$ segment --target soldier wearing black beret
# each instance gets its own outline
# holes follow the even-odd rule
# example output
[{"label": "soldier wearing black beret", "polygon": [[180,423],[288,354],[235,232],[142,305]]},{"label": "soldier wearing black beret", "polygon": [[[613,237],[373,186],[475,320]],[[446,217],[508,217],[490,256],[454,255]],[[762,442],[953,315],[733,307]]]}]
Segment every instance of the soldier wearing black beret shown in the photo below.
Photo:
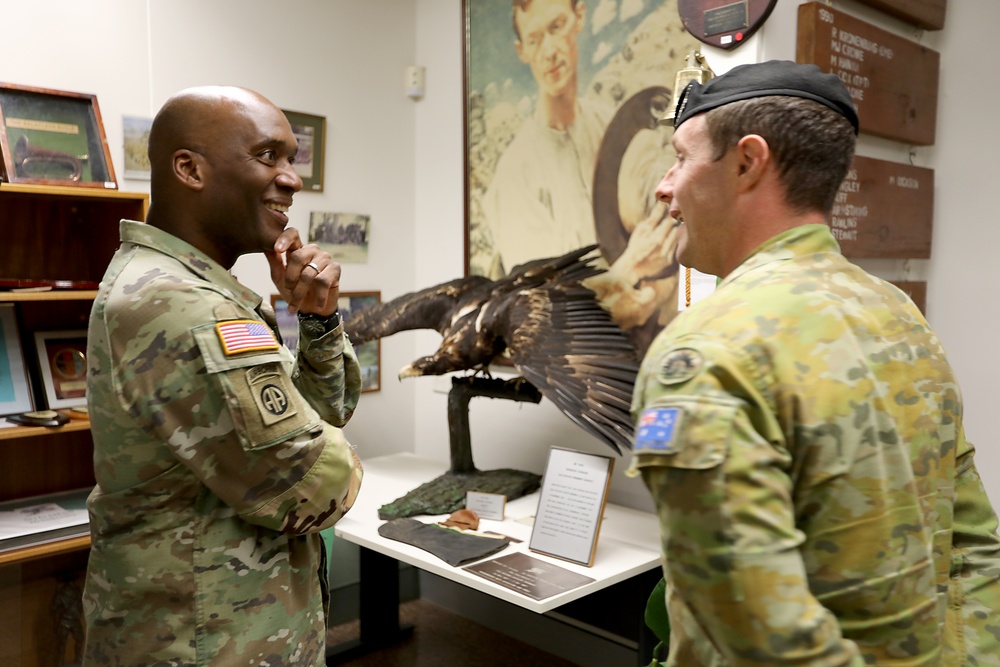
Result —
[{"label": "soldier wearing black beret", "polygon": [[963,426],[962,394],[941,342],[905,293],[847,261],[827,226],[836,194],[852,162],[859,124],[857,112],[840,80],[812,65],[774,61],[738,67],[704,84],[693,81],[678,98],[672,143],[678,157],[656,190],[677,225],[679,262],[721,279],[714,293],[674,318],[647,351],[635,388],[632,411],[637,424],[631,473],[640,474],[653,497],[660,520],[666,588],[661,602],[669,610],[669,665],[881,665],[1000,665],[1000,546],[996,514],[985,494]]}]

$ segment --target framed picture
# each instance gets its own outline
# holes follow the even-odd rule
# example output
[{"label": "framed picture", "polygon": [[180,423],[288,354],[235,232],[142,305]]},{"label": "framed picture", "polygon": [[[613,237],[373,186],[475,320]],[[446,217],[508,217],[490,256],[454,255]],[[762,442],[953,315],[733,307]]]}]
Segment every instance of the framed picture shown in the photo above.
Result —
[{"label": "framed picture", "polygon": [[15,310],[13,304],[0,304],[0,415],[16,414],[33,410],[28,373],[25,363],[17,326]]},{"label": "framed picture", "polygon": [[308,235],[309,241],[317,244],[331,255],[334,260],[341,263],[368,263],[368,240],[370,236],[370,216],[365,214],[311,211]]},{"label": "framed picture", "polygon": [[149,135],[152,123],[152,118],[141,117],[123,116],[123,141],[124,163],[124,177],[128,179],[151,180],[151,167],[148,152]]},{"label": "framed picture", "polygon": [[0,147],[3,177],[7,182],[117,189],[117,182],[97,101],[95,95],[0,83]]},{"label": "framed picture", "polygon": [[272,307],[274,309],[280,336],[284,344],[291,351],[293,355],[296,353],[299,333],[298,319],[296,315],[288,311],[287,302],[278,294],[272,294],[270,298]]},{"label": "framed picture", "polygon": [[72,330],[70,331],[57,331],[35,332],[35,340],[41,377],[48,409],[54,409],[78,406],[86,404],[86,376],[87,372],[86,351],[86,330]]},{"label": "framed picture", "polygon": [[[574,0],[530,4],[514,10],[511,0],[464,0],[466,273],[497,279],[528,260],[557,256],[596,242],[609,266],[622,256],[634,227],[651,218],[666,219],[666,208],[655,199],[655,187],[672,164],[671,129],[655,122],[668,110],[676,72],[686,66],[687,56],[701,44],[684,29],[675,0],[653,0],[643,3],[597,3]],[[654,298],[620,299],[622,312],[609,309],[642,351],[674,314],[677,267],[659,267],[641,282],[648,292],[652,278],[659,280]],[[668,312],[659,311],[659,303],[669,303]]]},{"label": "framed picture", "polygon": [[[361,367],[362,381],[362,392],[374,392],[380,390],[380,340],[376,340],[354,346]],[[287,304],[278,294],[271,294],[271,304],[275,311],[279,332],[285,345],[294,353],[296,352],[299,333],[298,317],[288,311]],[[350,315],[380,302],[380,292],[340,292],[338,307],[342,320],[346,322]]]},{"label": "framed picture", "polygon": [[293,111],[283,110],[298,141],[298,151],[295,157],[294,167],[303,182],[303,191],[323,192],[324,179],[325,125],[325,117]]},{"label": "framed picture", "polygon": [[[361,367],[362,379],[362,392],[375,392],[380,390],[380,339],[371,341],[354,346]],[[340,292],[338,307],[342,320],[346,322],[353,314],[380,303],[380,291],[368,291],[366,292]]]}]

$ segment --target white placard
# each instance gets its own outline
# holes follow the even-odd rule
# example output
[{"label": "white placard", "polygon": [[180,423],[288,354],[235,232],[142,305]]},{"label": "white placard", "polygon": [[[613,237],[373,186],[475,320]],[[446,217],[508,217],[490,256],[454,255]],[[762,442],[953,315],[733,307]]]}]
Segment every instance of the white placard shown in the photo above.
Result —
[{"label": "white placard", "polygon": [[592,565],[614,462],[611,457],[591,454],[562,448],[552,448],[543,478],[538,508],[529,544],[530,550],[588,566]]},{"label": "white placard", "polygon": [[503,521],[504,519],[506,496],[501,494],[468,491],[466,499],[466,508],[475,512],[480,518],[492,520]]}]

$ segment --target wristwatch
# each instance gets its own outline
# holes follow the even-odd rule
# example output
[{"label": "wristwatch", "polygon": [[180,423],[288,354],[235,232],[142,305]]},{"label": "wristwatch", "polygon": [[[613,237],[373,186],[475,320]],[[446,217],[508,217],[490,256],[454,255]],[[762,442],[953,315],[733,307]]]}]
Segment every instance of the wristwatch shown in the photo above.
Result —
[{"label": "wristwatch", "polygon": [[297,316],[302,330],[314,338],[318,338],[335,329],[341,322],[339,311],[336,310],[328,317],[312,313],[305,313],[299,312]]}]

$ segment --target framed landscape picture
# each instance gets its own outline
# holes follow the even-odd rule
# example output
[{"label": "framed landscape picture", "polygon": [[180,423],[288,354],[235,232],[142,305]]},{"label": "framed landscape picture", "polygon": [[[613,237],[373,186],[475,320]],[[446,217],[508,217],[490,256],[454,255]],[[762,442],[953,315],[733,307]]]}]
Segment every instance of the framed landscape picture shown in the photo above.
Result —
[{"label": "framed landscape picture", "polygon": [[[361,367],[362,379],[362,392],[374,392],[380,390],[380,339],[371,341],[354,346]],[[378,304],[380,300],[380,291],[366,291],[364,292],[340,292],[339,309],[342,320],[346,322],[352,314]]]}]

